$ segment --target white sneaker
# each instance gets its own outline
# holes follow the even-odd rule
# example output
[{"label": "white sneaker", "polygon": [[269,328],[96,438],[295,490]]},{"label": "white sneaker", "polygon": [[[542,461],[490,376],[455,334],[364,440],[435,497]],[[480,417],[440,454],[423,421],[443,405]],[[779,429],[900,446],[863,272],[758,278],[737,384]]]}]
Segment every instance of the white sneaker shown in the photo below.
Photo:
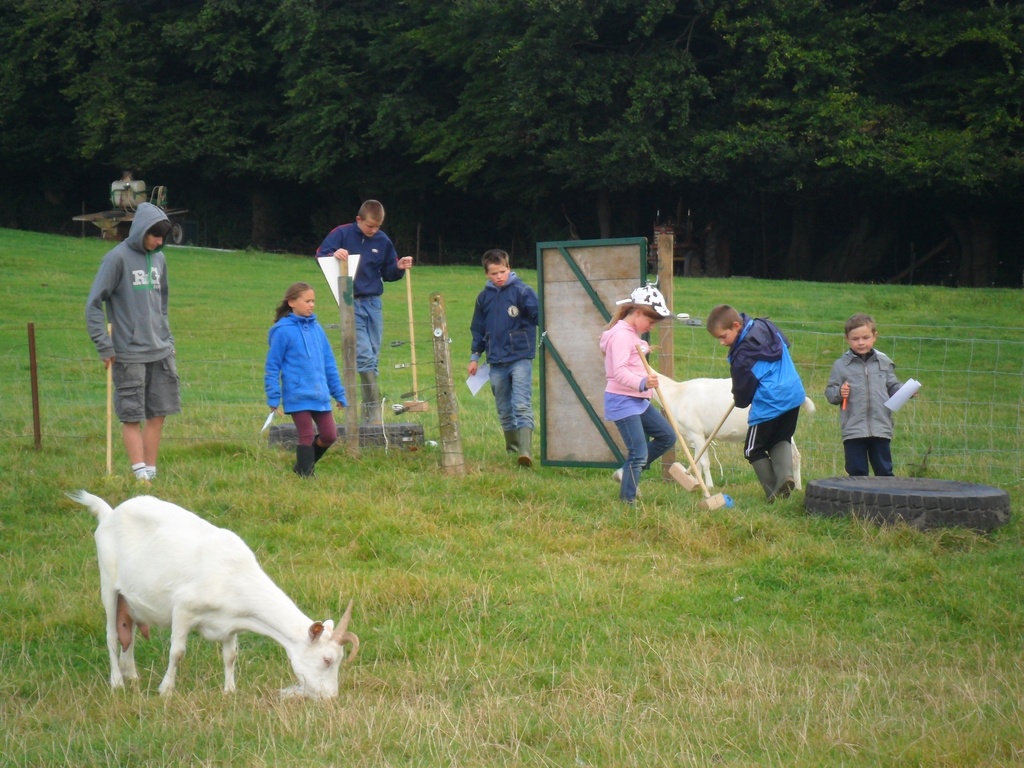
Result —
[{"label": "white sneaker", "polygon": [[623,475],[623,471],[621,467],[620,469],[615,470],[612,475],[612,479],[616,482],[621,483]]}]

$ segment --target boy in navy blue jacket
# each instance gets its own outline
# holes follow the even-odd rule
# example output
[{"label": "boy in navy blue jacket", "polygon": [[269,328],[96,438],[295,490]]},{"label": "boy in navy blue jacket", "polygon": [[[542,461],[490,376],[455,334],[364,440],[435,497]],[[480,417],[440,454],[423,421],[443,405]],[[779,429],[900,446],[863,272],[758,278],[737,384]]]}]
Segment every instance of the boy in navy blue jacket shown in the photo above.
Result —
[{"label": "boy in navy blue jacket", "polygon": [[794,487],[792,449],[791,441],[795,431],[800,407],[807,396],[788,350],[789,342],[777,327],[765,318],[751,318],[728,305],[719,305],[710,312],[705,326],[709,333],[730,349],[727,358],[731,367],[732,390],[735,408],[750,407],[744,452],[765,492],[770,504],[778,497],[787,498]]},{"label": "boy in navy blue jacket", "polygon": [[536,338],[539,319],[539,304],[535,291],[519,279],[510,269],[508,253],[493,248],[483,255],[482,264],[489,282],[477,297],[471,327],[472,336],[471,359],[467,369],[470,375],[476,374],[480,357],[486,352],[490,380],[500,422],[504,433],[506,449],[509,453],[518,454],[518,465],[526,467],[532,466],[531,446],[534,423],[532,404],[532,362],[536,352]]},{"label": "boy in navy blue jacket", "polygon": [[381,399],[378,381],[378,364],[383,335],[382,295],[385,283],[403,279],[406,270],[412,267],[413,257],[398,258],[393,242],[380,229],[385,217],[383,205],[375,200],[367,200],[361,206],[354,222],[336,227],[327,235],[315,254],[317,258],[331,256],[347,262],[350,255],[359,255],[358,267],[353,279],[357,364],[365,423],[382,424]]}]

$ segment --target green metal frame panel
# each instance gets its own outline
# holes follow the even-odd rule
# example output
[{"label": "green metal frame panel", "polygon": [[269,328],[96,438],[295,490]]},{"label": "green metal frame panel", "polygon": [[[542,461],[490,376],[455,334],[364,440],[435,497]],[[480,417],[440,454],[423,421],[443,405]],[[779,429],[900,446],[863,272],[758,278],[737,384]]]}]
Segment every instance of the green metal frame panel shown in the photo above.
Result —
[{"label": "green metal frame panel", "polygon": [[547,466],[616,468],[623,464],[626,453],[614,424],[603,419],[604,363],[598,344],[600,335],[613,314],[616,301],[625,297],[646,280],[648,243],[645,238],[541,242],[537,244],[538,293],[540,304],[540,435],[541,463]]}]

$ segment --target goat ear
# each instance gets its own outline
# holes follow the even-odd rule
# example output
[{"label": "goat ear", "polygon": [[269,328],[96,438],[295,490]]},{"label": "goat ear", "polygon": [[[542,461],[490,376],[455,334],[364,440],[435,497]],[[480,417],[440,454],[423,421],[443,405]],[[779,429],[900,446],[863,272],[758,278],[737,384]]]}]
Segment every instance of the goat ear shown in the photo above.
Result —
[{"label": "goat ear", "polygon": [[323,622],[317,621],[309,627],[309,637],[311,642],[316,642],[323,632],[325,628]]}]

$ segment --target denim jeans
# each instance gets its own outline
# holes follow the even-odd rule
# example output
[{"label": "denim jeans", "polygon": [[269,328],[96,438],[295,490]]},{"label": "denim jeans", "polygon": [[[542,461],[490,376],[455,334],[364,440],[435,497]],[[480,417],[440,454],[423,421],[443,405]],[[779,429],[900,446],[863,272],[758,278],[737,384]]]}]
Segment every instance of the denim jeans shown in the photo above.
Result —
[{"label": "denim jeans", "polygon": [[354,300],[354,310],[357,362],[357,371],[361,373],[378,371],[378,363],[383,335],[383,323],[382,300],[380,296],[364,296]]},{"label": "denim jeans", "polygon": [[532,359],[523,359],[506,364],[490,364],[489,377],[501,426],[503,431],[511,431],[523,428],[534,429],[534,422],[532,406]]},{"label": "denim jeans", "polygon": [[870,473],[868,463],[876,476],[893,476],[893,469],[890,440],[883,438],[859,438],[844,441],[845,468],[849,476],[866,476]]},{"label": "denim jeans", "polygon": [[676,437],[672,427],[658,409],[652,405],[639,415],[627,417],[614,422],[619,431],[627,450],[627,459],[623,468],[620,489],[620,500],[631,503],[635,501],[641,471],[646,469],[664,453],[674,445]]}]

